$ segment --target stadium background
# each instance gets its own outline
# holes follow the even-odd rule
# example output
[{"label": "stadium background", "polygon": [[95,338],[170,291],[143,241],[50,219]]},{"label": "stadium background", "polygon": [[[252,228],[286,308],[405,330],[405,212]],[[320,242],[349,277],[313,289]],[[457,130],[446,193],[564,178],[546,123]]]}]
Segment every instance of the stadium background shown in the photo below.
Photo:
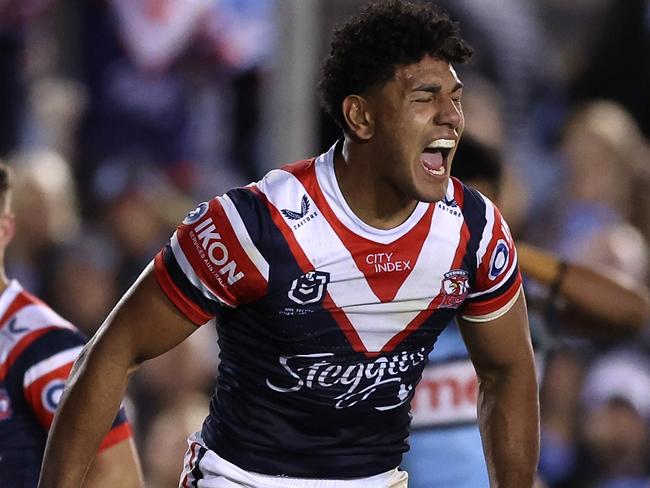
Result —
[{"label": "stadium background", "polygon": [[[358,8],[360,0],[0,0],[0,156],[16,170],[18,234],[7,255],[8,273],[91,336],[108,311],[195,203],[256,179],[274,166],[320,152],[334,141],[338,132],[319,110],[315,85],[333,25]],[[502,208],[517,237],[639,285],[648,285],[648,241],[650,237],[650,1],[640,0],[441,0],[477,51],[473,62],[459,70],[466,86],[464,106],[469,134],[501,151],[507,166]],[[650,480],[650,335],[593,341],[569,333],[569,325],[548,318],[541,324],[549,359],[542,389],[543,453],[541,472],[550,487],[587,486],[610,471]],[[131,382],[128,405],[143,458],[148,487],[174,486],[180,471],[186,435],[197,428],[206,412],[216,359],[212,330],[206,326],[188,342],[142,368]],[[612,394],[635,408],[626,416],[614,417],[598,408],[603,397]]]}]

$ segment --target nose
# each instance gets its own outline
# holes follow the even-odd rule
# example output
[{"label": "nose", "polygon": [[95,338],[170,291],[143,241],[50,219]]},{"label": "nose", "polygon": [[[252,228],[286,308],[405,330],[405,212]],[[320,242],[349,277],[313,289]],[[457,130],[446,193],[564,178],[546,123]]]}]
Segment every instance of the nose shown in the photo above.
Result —
[{"label": "nose", "polygon": [[446,125],[455,130],[462,126],[463,118],[462,107],[450,97],[445,97],[440,102],[439,109],[434,118],[434,122],[438,125]]}]

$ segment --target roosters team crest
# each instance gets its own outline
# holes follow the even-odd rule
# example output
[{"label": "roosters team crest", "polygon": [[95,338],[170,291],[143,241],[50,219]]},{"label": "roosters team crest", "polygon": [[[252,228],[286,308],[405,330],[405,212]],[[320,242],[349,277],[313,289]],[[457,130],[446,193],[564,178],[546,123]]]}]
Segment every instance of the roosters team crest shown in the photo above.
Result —
[{"label": "roosters team crest", "polygon": [[438,308],[458,308],[464,301],[469,291],[469,282],[468,271],[458,269],[456,270],[450,270],[444,274],[441,287],[441,293],[443,294],[443,298]]}]

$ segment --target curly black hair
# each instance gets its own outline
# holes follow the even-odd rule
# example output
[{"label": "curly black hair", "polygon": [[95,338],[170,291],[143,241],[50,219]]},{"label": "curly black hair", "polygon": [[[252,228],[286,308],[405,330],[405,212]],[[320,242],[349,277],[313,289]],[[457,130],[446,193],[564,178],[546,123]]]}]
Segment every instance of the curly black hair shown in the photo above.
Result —
[{"label": "curly black hair", "polygon": [[394,76],[396,67],[416,63],[426,55],[454,63],[463,63],[469,59],[473,51],[459,35],[457,24],[451,21],[443,12],[436,10],[429,5],[417,4],[404,0],[379,0],[368,3],[358,15],[354,16],[335,30],[331,46],[331,50],[322,67],[319,86],[322,106],[341,128],[347,130],[341,107],[345,97],[351,94],[362,94],[370,87],[387,82]]}]

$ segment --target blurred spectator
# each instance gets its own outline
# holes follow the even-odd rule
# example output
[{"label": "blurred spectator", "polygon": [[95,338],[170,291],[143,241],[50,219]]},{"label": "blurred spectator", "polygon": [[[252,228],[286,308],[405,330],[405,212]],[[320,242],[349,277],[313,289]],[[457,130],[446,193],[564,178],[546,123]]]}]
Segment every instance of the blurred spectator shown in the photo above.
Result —
[{"label": "blurred spectator", "polygon": [[[574,81],[570,93],[573,100],[582,101],[597,98],[608,98],[621,103],[636,119],[646,137],[650,137],[650,94],[647,89],[650,84],[650,58],[647,54],[650,50],[650,2],[646,0],[627,0],[623,1],[610,1],[592,48],[586,53],[584,67]],[[581,24],[589,24],[582,19]]]},{"label": "blurred spectator", "polygon": [[14,246],[9,250],[8,263],[9,272],[45,300],[51,301],[54,276],[53,270],[57,255],[62,246],[75,240],[79,236],[81,222],[78,213],[75,186],[70,169],[61,156],[51,151],[41,150],[18,152],[9,162],[15,172],[15,186],[14,207],[17,220],[17,234]]},{"label": "blurred spectator", "polygon": [[[262,68],[273,48],[272,0],[223,0],[212,2],[201,0],[182,2],[177,0],[133,1],[112,0],[106,3],[86,2],[81,8],[86,20],[82,34],[85,50],[83,54],[83,80],[90,92],[90,104],[80,132],[79,177],[83,182],[91,181],[97,168],[110,159],[137,160],[164,168],[173,182],[185,191],[205,193],[208,178],[218,166],[221,180],[216,183],[228,187],[245,183],[257,176],[259,96]],[[95,202],[91,191],[83,196],[87,206]],[[218,193],[213,184],[209,191]]]},{"label": "blurred spectator", "polygon": [[622,349],[600,358],[588,369],[581,395],[580,437],[582,449],[579,466],[576,473],[566,486],[597,488],[646,488],[650,486],[650,385],[650,361],[644,352]]},{"label": "blurred spectator", "polygon": [[165,407],[153,420],[149,435],[143,448],[143,463],[145,467],[146,487],[151,488],[167,488],[177,486],[179,482],[179,475],[182,471],[182,460],[187,447],[187,438],[203,420],[207,414],[207,397],[195,394],[176,398],[174,403]]},{"label": "blurred spectator", "polygon": [[[620,105],[605,101],[595,101],[577,108],[568,119],[560,150],[566,164],[566,178],[561,199],[556,193],[553,205],[548,211],[553,217],[543,216],[533,220],[530,229],[531,234],[559,251],[563,256],[583,262],[588,261],[616,268],[625,267],[626,272],[638,278],[646,276],[648,264],[647,245],[643,236],[631,223],[636,201],[640,196],[637,186],[648,183],[643,167],[647,162],[647,146],[634,121]],[[596,243],[601,243],[600,262],[594,255]]]},{"label": "blurred spectator", "polygon": [[34,18],[43,12],[52,0],[0,0],[0,107],[2,107],[2,117],[0,117],[0,157],[5,157],[17,149],[19,143],[21,119],[24,109],[25,95],[24,63],[26,27]]},{"label": "blurred spectator", "polygon": [[84,235],[58,249],[56,260],[51,265],[55,281],[51,286],[52,304],[53,308],[73,320],[88,337],[92,336],[110,311],[118,297],[117,263],[118,253],[107,236],[99,233],[92,234],[87,228]]}]

